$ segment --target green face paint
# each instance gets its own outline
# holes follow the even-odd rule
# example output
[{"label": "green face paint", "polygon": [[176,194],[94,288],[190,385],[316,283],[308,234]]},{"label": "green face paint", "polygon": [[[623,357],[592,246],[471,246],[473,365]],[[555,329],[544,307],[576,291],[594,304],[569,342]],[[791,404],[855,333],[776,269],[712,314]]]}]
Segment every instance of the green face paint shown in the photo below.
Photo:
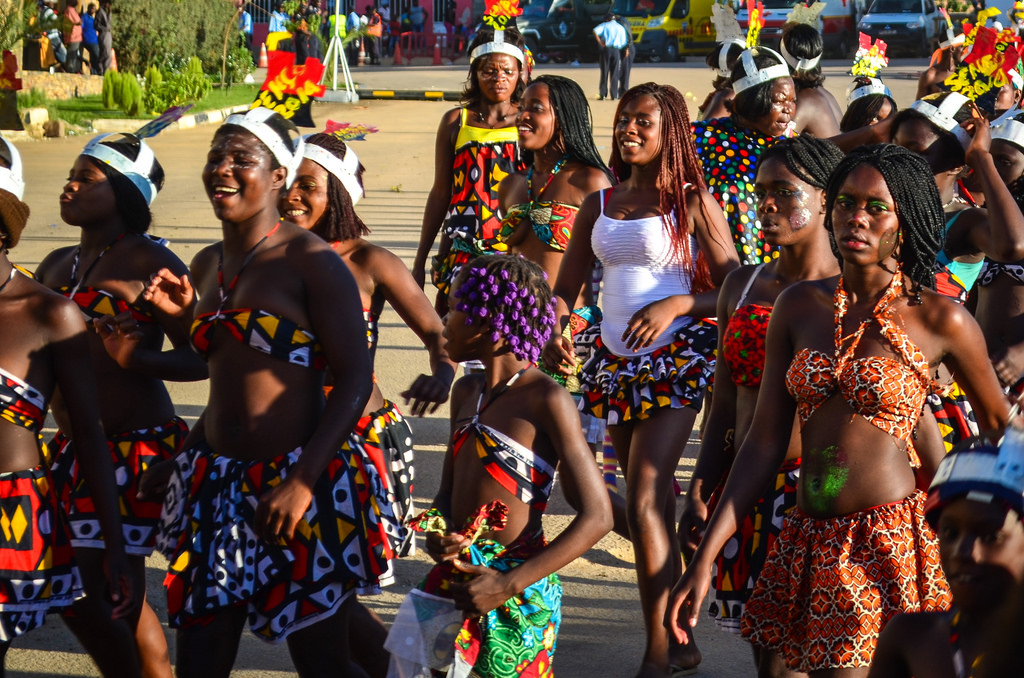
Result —
[{"label": "green face paint", "polygon": [[820,466],[821,470],[820,474],[809,474],[805,488],[804,497],[810,507],[815,511],[820,513],[827,512],[846,485],[849,473],[846,457],[835,445],[816,453],[815,466]]}]

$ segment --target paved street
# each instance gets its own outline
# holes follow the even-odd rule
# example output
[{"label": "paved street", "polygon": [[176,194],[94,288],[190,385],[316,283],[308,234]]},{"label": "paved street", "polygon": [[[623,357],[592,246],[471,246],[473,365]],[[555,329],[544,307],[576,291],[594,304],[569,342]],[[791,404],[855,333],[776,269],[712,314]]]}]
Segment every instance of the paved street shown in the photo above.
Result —
[{"label": "paved street", "polygon": [[[439,120],[452,103],[413,101],[362,101],[356,104],[319,104],[314,110],[314,120],[321,126],[328,120],[372,124],[382,131],[352,145],[366,168],[367,197],[357,210],[373,230],[372,239],[412,263],[424,204],[432,180],[434,138]],[[555,667],[560,678],[600,676],[631,676],[638,666],[643,642],[630,543],[611,535],[561,573],[567,594]],[[188,130],[169,130],[151,142],[167,173],[166,186],[154,204],[154,234],[170,239],[174,250],[186,263],[202,247],[220,238],[220,226],[214,219],[199,179],[203,160],[215,127],[204,126]],[[33,210],[29,225],[10,258],[31,269],[51,249],[77,241],[76,230],[60,222],[57,197],[84,137],[18,143],[26,166],[26,200]],[[17,641],[7,658],[8,675],[14,678],[100,675],[58,618],[51,617],[45,627]],[[427,356],[414,335],[389,308],[380,321],[381,338],[376,369],[385,396],[396,398],[417,372],[427,370]],[[465,64],[452,67],[361,67],[354,71],[355,81],[364,89],[460,89],[466,73]],[[448,431],[447,407],[435,415],[413,422],[416,438],[416,506],[426,508],[435,490]],[[717,630],[707,619],[697,628],[697,639],[706,659],[698,675],[710,678],[744,677],[754,675],[746,644]],[[691,113],[710,87],[711,75],[701,60],[668,65],[635,64],[632,77],[633,84],[651,80],[672,84],[692,96]],[[246,634],[233,675],[245,678],[294,676],[285,646],[269,646]],[[576,78],[591,98],[598,147],[607,158],[615,101],[596,101],[598,71],[596,64],[578,67],[541,65],[534,74],[556,73]],[[365,601],[387,619],[393,614],[402,596],[430,567],[422,554],[398,563],[398,581],[385,596]],[[206,401],[204,384],[170,385],[181,416],[193,423]],[[918,66],[897,61],[887,79],[902,107],[912,102]],[[149,561],[149,589],[152,603],[162,619],[166,616],[161,584],[165,562],[158,556]],[[850,78],[841,74],[849,65],[829,61],[827,85],[843,103]],[[568,521],[571,512],[557,491],[547,521],[549,539]],[[688,444],[676,476],[684,486],[696,451]]]}]

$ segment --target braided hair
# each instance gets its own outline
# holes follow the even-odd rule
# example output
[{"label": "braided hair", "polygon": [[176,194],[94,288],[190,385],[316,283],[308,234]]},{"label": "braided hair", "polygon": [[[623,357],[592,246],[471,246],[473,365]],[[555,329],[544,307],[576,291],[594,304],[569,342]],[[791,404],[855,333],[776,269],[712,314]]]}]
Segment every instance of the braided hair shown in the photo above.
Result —
[{"label": "braided hair", "polygon": [[[127,231],[131,233],[146,233],[152,224],[152,212],[146,199],[132,181],[107,163],[86,155],[87,160],[100,170],[107,179],[115,198],[115,207]],[[98,143],[112,149],[134,162],[138,157],[141,149],[140,138],[128,134],[106,139]],[[149,172],[149,177],[157,191],[162,189],[165,177],[163,168],[154,155],[152,168]]]},{"label": "braided hair", "polygon": [[[926,120],[933,131],[938,137],[936,144],[941,144],[942,152],[939,156],[953,161],[951,167],[962,166],[966,162],[964,149],[955,135],[951,132],[941,128],[916,109],[908,108],[899,112],[893,122],[891,130],[891,138],[895,139],[899,126],[909,119],[918,118]],[[971,118],[972,112],[972,104],[968,99],[955,113],[952,117],[959,124]],[[925,101],[939,108],[951,92],[941,92],[922,97],[919,101]]]},{"label": "braided hair", "polygon": [[[879,93],[862,96],[849,104],[840,123],[840,131],[844,133],[870,125],[878,115],[886,101],[890,102],[891,110],[890,115],[896,114],[899,110],[895,101],[884,94]],[[870,78],[862,76],[854,79],[851,88],[856,89],[870,84]]]},{"label": "braided hair", "polygon": [[454,282],[456,309],[466,314],[466,324],[483,323],[491,330],[490,338],[493,343],[504,337],[511,353],[520,360],[537,363],[544,345],[550,337],[555,324],[554,309],[551,290],[546,281],[546,274],[538,265],[518,255],[489,256],[484,255],[474,259],[464,266]]},{"label": "braided hair", "polygon": [[[823,54],[823,38],[816,28],[808,24],[796,23],[786,25],[783,31],[781,40],[789,54],[796,59],[812,59]],[[795,86],[797,90],[821,87],[825,79],[819,63],[809,70],[798,71],[791,69]]]},{"label": "braided hair", "polygon": [[[701,161],[697,153],[685,98],[675,87],[649,82],[633,87],[623,95],[616,110],[615,119],[618,120],[624,107],[632,101],[645,96],[653,98],[659,107],[661,115],[661,148],[657,184],[660,194],[659,208],[671,235],[673,253],[682,261],[684,269],[693,272],[695,290],[702,291],[714,288],[706,261],[701,257],[695,262],[691,260],[689,219],[687,209],[687,184],[691,184],[700,192],[708,192]],[[617,144],[613,144],[610,162],[611,170],[620,182],[630,177],[632,166],[623,161]],[[670,218],[675,215],[675,225]]]},{"label": "braided hair", "polygon": [[[491,53],[479,57],[471,61],[469,72],[465,86],[461,95],[461,106],[466,107],[471,107],[481,102],[482,96],[478,80],[478,70],[496,53]],[[466,54],[471,54],[474,49],[480,45],[494,41],[494,29],[487,25],[480,27],[474,39],[469,46]],[[522,75],[526,66],[515,59],[519,73],[510,99],[512,103],[518,104],[521,100],[526,88],[526,83]],[[525,53],[526,49],[525,39],[515,26],[508,26],[504,31],[504,41],[519,48]]]},{"label": "braided hair", "polygon": [[790,172],[802,181],[818,189],[825,189],[830,176],[845,155],[832,141],[805,134],[799,136],[782,140],[763,151],[758,161],[759,167],[770,159],[776,158],[782,161]]},{"label": "braided hair", "polygon": [[[327,171],[327,209],[311,230],[314,233],[328,242],[334,242],[354,239],[369,234],[370,230],[360,218],[355,210],[351,197],[339,179],[332,173]],[[343,160],[349,150],[345,142],[333,134],[319,133],[307,137],[306,143],[323,148]],[[361,188],[363,184],[362,179],[365,169],[360,162],[356,174],[356,178]]]},{"label": "braided hair", "polygon": [[557,131],[566,155],[583,164],[600,169],[610,175],[610,171],[600,155],[594,142],[591,109],[582,88],[572,79],[556,75],[543,75],[531,81],[531,86],[539,84],[547,85],[549,98],[557,123]]},{"label": "braided hair", "polygon": [[942,234],[944,223],[942,204],[930,167],[921,156],[894,144],[877,144],[857,148],[841,160],[829,179],[826,194],[826,213],[825,224],[833,250],[842,265],[833,231],[832,213],[838,193],[849,174],[858,166],[867,165],[877,170],[882,176],[891,194],[899,222],[902,243],[897,256],[901,270],[913,283],[912,291],[919,297],[921,286],[935,290],[935,274],[936,256],[943,246]]}]

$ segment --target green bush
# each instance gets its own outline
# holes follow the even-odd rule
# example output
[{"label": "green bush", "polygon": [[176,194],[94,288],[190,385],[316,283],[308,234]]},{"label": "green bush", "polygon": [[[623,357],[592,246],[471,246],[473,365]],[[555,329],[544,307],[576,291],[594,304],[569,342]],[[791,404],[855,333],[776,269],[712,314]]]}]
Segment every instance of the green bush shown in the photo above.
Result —
[{"label": "green bush", "polygon": [[146,89],[142,96],[142,105],[148,112],[161,113],[169,107],[202,100],[210,91],[212,87],[211,81],[203,72],[202,64],[197,57],[191,57],[183,69],[171,72],[162,72],[158,78],[147,76]]},{"label": "green bush", "polygon": [[163,80],[163,75],[159,68],[152,64],[145,72],[144,79],[147,87],[159,87]]},{"label": "green bush", "polygon": [[197,55],[205,72],[220,73],[224,34],[234,19],[235,10],[233,0],[117,0],[113,5],[114,43],[120,67],[127,71],[140,72],[150,64],[157,64],[166,74],[173,70],[166,61]]},{"label": "green bush", "polygon": [[238,46],[229,51],[227,57],[227,65],[225,73],[225,84],[232,84],[242,82],[246,76],[253,72],[254,68],[251,52],[245,46]]},{"label": "green bush", "polygon": [[102,95],[102,101],[105,108],[111,110],[119,108],[122,76],[120,72],[108,70],[103,76]]}]

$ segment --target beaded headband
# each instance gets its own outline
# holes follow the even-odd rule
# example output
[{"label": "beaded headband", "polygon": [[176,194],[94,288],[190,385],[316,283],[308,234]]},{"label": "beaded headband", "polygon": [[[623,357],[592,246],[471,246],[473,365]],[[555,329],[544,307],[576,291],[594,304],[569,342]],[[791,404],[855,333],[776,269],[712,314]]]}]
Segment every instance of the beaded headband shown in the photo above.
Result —
[{"label": "beaded headband", "polygon": [[81,154],[95,159],[109,166],[129,180],[146,201],[147,205],[151,206],[157,194],[158,190],[150,177],[155,159],[153,151],[143,140],[139,139],[139,152],[136,159],[132,160],[113,148],[100,142],[111,137],[122,136],[138,138],[131,134],[110,133],[97,136],[88,142]]},{"label": "beaded headband", "polygon": [[[349,195],[354,207],[364,195],[364,191],[357,178],[359,163],[358,157],[351,147],[347,146],[344,158],[339,158],[333,153],[318,145],[306,142],[304,147],[303,156],[317,163],[339,180]],[[310,134],[302,138],[308,141]]]},{"label": "beaded headband", "polygon": [[14,145],[2,137],[0,137],[0,141],[4,144],[7,149],[10,156],[10,168],[0,167],[0,190],[5,190],[12,194],[19,200],[23,199],[25,185],[22,172],[22,164],[19,152]]},{"label": "beaded headband", "polygon": [[736,94],[769,81],[776,79],[791,76],[789,67],[784,58],[773,50],[762,46],[758,48],[758,52],[765,51],[778,58],[779,63],[759,70],[754,61],[754,52],[750,49],[745,50],[740,57],[746,75],[733,83],[733,89]]},{"label": "beaded headband", "polygon": [[964,149],[970,145],[971,137],[952,116],[965,104],[970,101],[966,96],[957,92],[950,92],[938,108],[928,101],[918,100],[913,103],[910,108],[918,112],[931,122],[946,131],[954,134]]},{"label": "beaded headband", "polygon": [[869,78],[869,84],[858,86],[855,81],[848,89],[846,101],[848,106],[855,101],[864,97],[877,94],[881,94],[891,99],[893,98],[891,90],[878,78]]},{"label": "beaded headband", "polygon": [[301,137],[297,138],[295,150],[290,149],[280,134],[265,122],[277,113],[261,106],[249,110],[243,114],[239,113],[233,114],[225,120],[224,124],[242,127],[258,138],[271,152],[279,164],[285,168],[287,172],[285,188],[289,187],[294,179],[299,165],[303,157],[303,151],[305,144]]},{"label": "beaded headband", "polygon": [[787,63],[792,67],[794,72],[808,72],[819,64],[822,54],[809,59],[805,58],[798,58],[791,55],[787,49],[783,40],[780,44],[781,53]]}]

